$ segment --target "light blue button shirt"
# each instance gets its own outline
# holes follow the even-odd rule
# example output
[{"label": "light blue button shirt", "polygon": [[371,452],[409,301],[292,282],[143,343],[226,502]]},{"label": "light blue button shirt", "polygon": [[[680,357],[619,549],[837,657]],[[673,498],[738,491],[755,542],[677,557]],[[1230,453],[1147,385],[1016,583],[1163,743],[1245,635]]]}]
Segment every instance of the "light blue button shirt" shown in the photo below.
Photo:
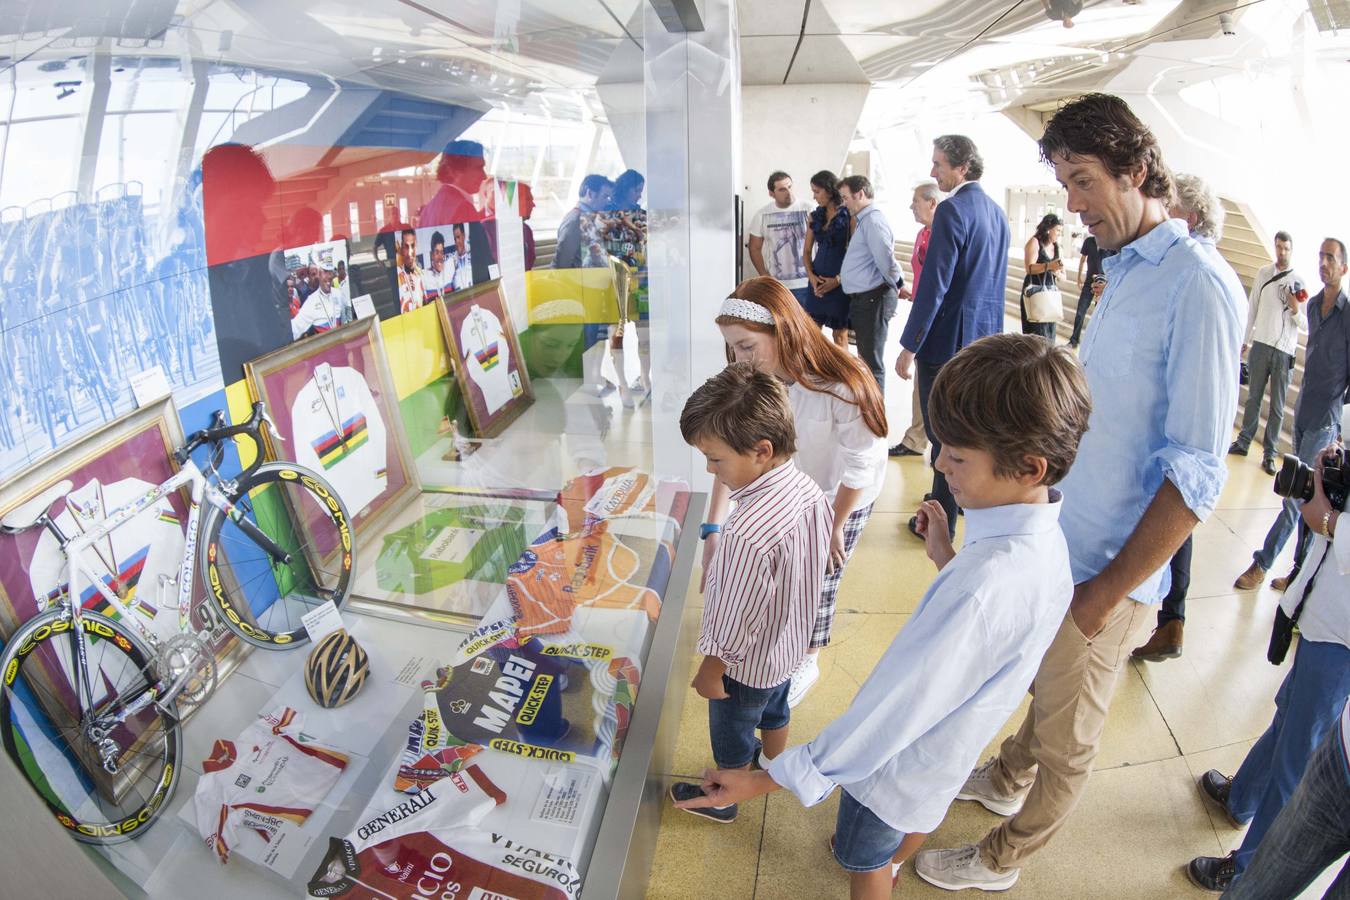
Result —
[{"label": "light blue button shirt", "polygon": [[840,786],[891,827],[908,834],[936,829],[984,748],[1019,705],[1064,617],[1073,594],[1067,547],[1058,523],[1061,507],[1058,492],[1052,491],[1051,502],[966,510],[964,546],[934,580],[911,617],[879,661],[847,710],[808,744],[789,749],[771,762],[768,774],[807,806],[818,804]]},{"label": "light blue button shirt", "polygon": [[902,280],[899,264],[895,258],[893,234],[886,217],[872,204],[860,210],[856,218],[857,225],[841,265],[840,277],[842,290],[850,294],[864,293],[885,284],[893,288],[899,285]]},{"label": "light blue button shirt", "polygon": [[[1073,467],[1060,486],[1065,498],[1061,524],[1069,545],[1075,583],[1093,578],[1118,554],[1166,478],[1176,486],[1188,508],[1202,521],[1213,511],[1228,474],[1224,459],[1237,403],[1240,347],[1247,314],[1246,296],[1230,266],[1218,264],[1202,245],[1187,235],[1184,221],[1170,218],[1102,262],[1108,283],[1082,340],[1080,355],[1089,383],[1094,410]],[[1166,564],[1143,581],[1129,596],[1146,604],[1160,601],[1171,583]]]}]

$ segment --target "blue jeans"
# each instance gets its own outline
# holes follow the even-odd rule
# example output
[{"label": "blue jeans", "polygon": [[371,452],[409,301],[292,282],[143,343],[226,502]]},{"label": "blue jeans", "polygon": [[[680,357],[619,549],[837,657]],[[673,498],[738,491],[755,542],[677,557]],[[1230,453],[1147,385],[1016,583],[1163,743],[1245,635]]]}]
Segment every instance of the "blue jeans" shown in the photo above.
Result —
[{"label": "blue jeans", "polygon": [[1250,821],[1250,827],[1237,853],[1237,874],[1245,872],[1263,838],[1295,790],[1313,753],[1326,734],[1338,728],[1338,718],[1350,693],[1350,648],[1337,643],[1310,641],[1300,638],[1292,666],[1275,698],[1277,710],[1271,725],[1252,747],[1232,782],[1227,808],[1237,821]]},{"label": "blue jeans", "polygon": [[1255,341],[1248,352],[1249,378],[1249,393],[1244,410],[1242,426],[1235,444],[1245,451],[1253,441],[1259,422],[1259,415],[1268,382],[1270,389],[1270,403],[1267,424],[1264,432],[1263,447],[1265,457],[1273,458],[1277,455],[1291,368],[1291,356],[1269,345]]},{"label": "blue jeans", "polygon": [[787,700],[790,678],[774,688],[763,689],[747,686],[723,675],[723,688],[729,696],[724,699],[709,701],[709,728],[714,760],[718,768],[727,769],[741,768],[749,764],[758,751],[759,742],[755,738],[755,729],[772,730],[788,727],[790,716]]},{"label": "blue jeans", "polygon": [[833,853],[840,866],[851,872],[869,872],[888,866],[907,834],[892,828],[856,800],[844,789],[841,794],[836,823]]},{"label": "blue jeans", "polygon": [[[1278,517],[1268,532],[1262,548],[1253,554],[1253,559],[1265,570],[1271,569],[1275,560],[1300,521],[1300,502],[1290,499],[1285,499]],[[1293,436],[1295,452],[1300,460],[1310,466],[1314,465],[1320,452],[1332,443],[1336,435],[1336,426],[1305,432],[1296,427]],[[1295,554],[1295,568],[1301,563],[1307,540],[1304,528],[1300,530],[1299,542]]]},{"label": "blue jeans", "polygon": [[[1223,896],[1224,900],[1279,900],[1298,895],[1329,866],[1350,849],[1350,770],[1347,765],[1339,726],[1332,726],[1312,757],[1296,790],[1266,833],[1243,875],[1235,880]],[[1350,863],[1346,863],[1325,896],[1331,898],[1350,898]]]}]

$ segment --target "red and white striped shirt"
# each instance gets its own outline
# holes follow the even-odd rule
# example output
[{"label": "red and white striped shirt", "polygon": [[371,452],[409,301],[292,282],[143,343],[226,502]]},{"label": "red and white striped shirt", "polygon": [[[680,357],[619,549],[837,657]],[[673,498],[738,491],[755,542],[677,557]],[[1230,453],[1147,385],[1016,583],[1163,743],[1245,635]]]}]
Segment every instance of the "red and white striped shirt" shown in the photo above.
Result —
[{"label": "red and white striped shirt", "polygon": [[730,495],[737,505],[726,521],[706,578],[705,602],[697,651],[721,659],[727,666],[727,675],[739,683],[758,688],[773,688],[787,680],[806,654],[817,610],[828,556],[833,514],[826,497],[817,484],[790,460]]}]

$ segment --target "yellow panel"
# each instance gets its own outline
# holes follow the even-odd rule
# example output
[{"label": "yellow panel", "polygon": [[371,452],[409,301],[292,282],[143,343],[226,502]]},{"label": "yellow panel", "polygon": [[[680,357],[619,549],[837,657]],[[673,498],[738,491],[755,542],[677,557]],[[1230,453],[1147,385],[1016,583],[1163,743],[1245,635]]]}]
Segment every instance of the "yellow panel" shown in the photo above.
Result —
[{"label": "yellow panel", "polygon": [[435,305],[430,304],[383,321],[380,326],[398,399],[402,400],[449,372],[450,364]]},{"label": "yellow panel", "polygon": [[[245,422],[249,418],[254,400],[245,381],[240,380],[226,386],[225,391],[229,419],[232,424]],[[256,446],[252,440],[246,437],[235,437],[235,442],[242,466],[246,468],[253,462],[256,456]]]},{"label": "yellow panel", "polygon": [[613,275],[610,269],[597,267],[578,269],[536,269],[527,272],[527,298],[530,324],[614,323],[618,321],[618,300],[614,285]]}]

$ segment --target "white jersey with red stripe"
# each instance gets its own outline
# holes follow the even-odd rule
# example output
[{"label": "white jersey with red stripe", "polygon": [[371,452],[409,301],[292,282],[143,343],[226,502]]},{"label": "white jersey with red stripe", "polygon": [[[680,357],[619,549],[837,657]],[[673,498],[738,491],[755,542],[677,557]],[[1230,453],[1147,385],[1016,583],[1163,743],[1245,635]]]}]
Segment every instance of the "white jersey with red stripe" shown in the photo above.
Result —
[{"label": "white jersey with red stripe", "polygon": [[223,865],[241,841],[258,839],[269,844],[283,828],[301,825],[329,792],[347,766],[348,755],[311,741],[301,732],[299,716],[294,709],[284,707],[256,719],[233,741],[217,739],[210,758],[203,762],[203,772],[193,797],[198,830]]},{"label": "white jersey with red stripe", "polygon": [[408,797],[392,809],[361,822],[346,839],[330,838],[330,849],[307,886],[310,897],[333,897],[351,900],[411,900],[452,897],[462,900],[577,900],[582,878],[571,860],[520,841],[511,836],[481,829],[482,819],[498,805],[507,802],[507,794],[473,764]]}]

